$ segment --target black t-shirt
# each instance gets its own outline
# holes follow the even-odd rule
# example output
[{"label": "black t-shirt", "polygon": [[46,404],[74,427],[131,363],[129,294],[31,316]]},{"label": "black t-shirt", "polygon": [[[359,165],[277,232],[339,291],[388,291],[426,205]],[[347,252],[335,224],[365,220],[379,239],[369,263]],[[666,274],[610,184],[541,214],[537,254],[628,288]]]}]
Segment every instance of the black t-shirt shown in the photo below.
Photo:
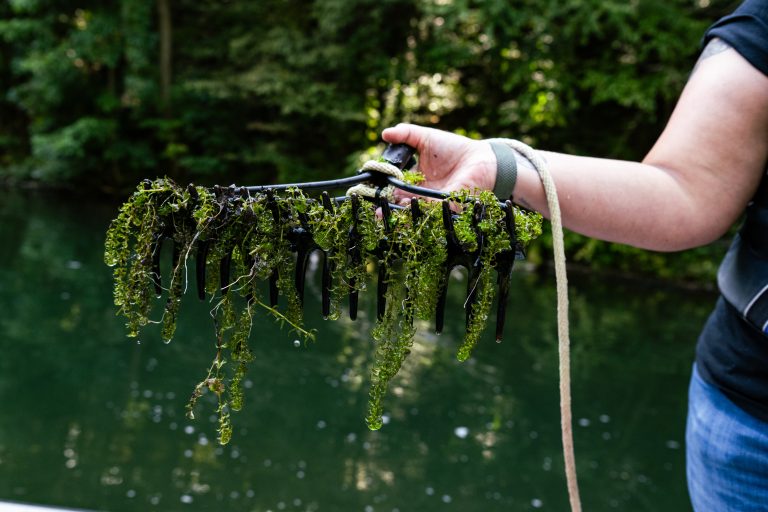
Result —
[{"label": "black t-shirt", "polygon": [[[735,403],[748,412],[768,423],[768,337],[747,323],[736,309],[732,307],[721,297],[699,337],[696,353],[696,364],[703,378],[717,387]],[[719,38],[727,43],[764,75],[768,75],[768,1],[747,0],[732,13],[715,23],[704,35],[704,45],[713,38]],[[768,237],[768,231],[763,235]]]},{"label": "black t-shirt", "polygon": [[720,19],[707,30],[704,37],[703,44],[714,38],[719,38],[725,41],[755,67],[768,76],[768,2],[761,0],[746,0],[732,13]]}]

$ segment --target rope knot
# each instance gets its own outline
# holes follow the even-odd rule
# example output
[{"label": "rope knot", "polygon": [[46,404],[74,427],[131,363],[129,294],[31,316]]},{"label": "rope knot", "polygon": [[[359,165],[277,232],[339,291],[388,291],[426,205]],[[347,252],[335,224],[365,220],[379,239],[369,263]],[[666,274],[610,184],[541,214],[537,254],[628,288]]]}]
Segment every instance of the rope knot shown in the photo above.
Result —
[{"label": "rope knot", "polygon": [[[393,200],[394,187],[390,185],[383,187],[376,187],[369,182],[356,185],[348,189],[346,195],[356,194],[362,196],[372,197],[383,196],[390,200]],[[371,171],[391,176],[399,180],[403,180],[403,172],[393,164],[376,160],[368,160],[363,166],[361,171]]]}]

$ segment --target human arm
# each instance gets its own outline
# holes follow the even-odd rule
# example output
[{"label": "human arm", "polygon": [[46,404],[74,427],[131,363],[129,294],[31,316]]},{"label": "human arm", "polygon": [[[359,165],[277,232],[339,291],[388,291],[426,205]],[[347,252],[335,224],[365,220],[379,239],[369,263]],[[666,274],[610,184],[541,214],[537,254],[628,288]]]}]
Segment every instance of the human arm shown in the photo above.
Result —
[{"label": "human arm", "polygon": [[[723,234],[742,212],[763,174],[768,156],[768,78],[752,66],[732,48],[700,61],[687,85],[665,129],[642,163],[543,152],[557,187],[565,227],[589,236],[655,250],[680,250],[708,243]],[[390,142],[404,142],[416,147],[420,155],[420,169],[427,179],[426,185],[446,190],[456,187],[493,189],[497,161],[488,143],[411,125],[399,125],[384,132],[383,137]],[[539,178],[531,168],[520,165],[514,199],[519,204],[547,214],[546,200]]]}]

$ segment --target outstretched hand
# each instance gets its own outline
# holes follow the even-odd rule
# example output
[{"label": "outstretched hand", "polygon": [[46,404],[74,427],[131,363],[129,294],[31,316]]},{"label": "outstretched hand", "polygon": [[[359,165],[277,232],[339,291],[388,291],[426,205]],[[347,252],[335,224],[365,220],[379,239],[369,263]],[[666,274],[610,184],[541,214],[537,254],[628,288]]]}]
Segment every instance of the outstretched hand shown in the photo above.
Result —
[{"label": "outstretched hand", "polygon": [[[418,169],[426,179],[419,185],[438,190],[448,192],[464,189],[492,190],[495,184],[496,174],[496,157],[490,145],[486,142],[473,139],[431,128],[408,124],[399,124],[394,127],[385,129],[382,134],[383,139],[390,143],[405,143],[415,148],[419,155]],[[396,190],[396,197],[401,201],[408,198],[411,194]]]}]

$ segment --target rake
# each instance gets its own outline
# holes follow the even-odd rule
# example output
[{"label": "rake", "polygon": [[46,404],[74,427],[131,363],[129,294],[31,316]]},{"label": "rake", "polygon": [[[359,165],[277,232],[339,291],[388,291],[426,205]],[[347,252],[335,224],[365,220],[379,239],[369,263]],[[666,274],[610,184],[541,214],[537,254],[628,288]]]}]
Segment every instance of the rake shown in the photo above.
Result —
[{"label": "rake", "polygon": [[[241,382],[252,356],[248,344],[255,309],[258,305],[307,340],[315,335],[302,327],[306,275],[311,254],[318,252],[322,259],[321,284],[321,313],[324,318],[338,318],[342,296],[347,297],[349,319],[357,319],[360,292],[367,289],[368,261],[376,262],[376,325],[372,333],[377,345],[372,375],[367,423],[371,429],[381,428],[382,401],[388,385],[409,354],[415,333],[414,319],[434,317],[434,332],[443,331],[449,276],[456,267],[463,267],[468,275],[465,305],[466,334],[457,354],[460,361],[468,358],[484,329],[495,294],[496,298],[496,341],[502,340],[512,271],[516,261],[524,258],[525,244],[541,232],[541,217],[485,192],[473,195],[466,191],[445,193],[406,182],[404,174],[415,164],[414,149],[405,145],[388,145],[378,161],[369,162],[354,176],[333,180],[262,186],[180,187],[167,179],[143,182],[112,223],[107,235],[105,261],[114,268],[116,305],[127,319],[128,333],[133,336],[150,321],[153,299],[167,295],[162,320],[162,336],[167,343],[173,337],[182,296],[185,291],[188,258],[194,254],[197,297],[215,303],[212,314],[216,331],[217,354],[205,378],[196,387],[187,410],[191,417],[197,400],[206,389],[219,396],[219,441],[226,444],[231,434],[228,411],[242,408]],[[161,255],[165,244],[172,244],[171,275],[162,277]],[[408,207],[390,202],[393,188],[413,195]],[[236,369],[228,377],[223,370],[226,349]],[[268,295],[262,299],[262,282],[267,281]],[[280,296],[286,297],[287,308],[279,308]],[[342,196],[328,192],[349,188]]]},{"label": "rake", "polygon": [[[435,315],[435,333],[441,333],[444,325],[448,278],[454,268],[463,267],[469,275],[466,303],[466,324],[470,324],[472,307],[476,300],[476,286],[480,267],[478,259],[481,247],[470,251],[458,241],[453,224],[459,216],[451,211],[451,202],[457,198],[450,194],[418,186],[377,171],[361,170],[354,176],[342,179],[288,184],[243,187],[213,188],[217,197],[230,199],[248,197],[261,193],[266,195],[269,208],[275,222],[285,221],[274,197],[277,192],[299,190],[303,192],[322,190],[320,201],[324,208],[332,214],[335,205],[347,200],[351,202],[353,225],[349,233],[348,253],[353,262],[361,262],[361,236],[357,227],[360,221],[361,201],[371,202],[380,209],[383,225],[387,230],[393,210],[402,210],[406,207],[389,202],[388,198],[380,193],[388,186],[424,197],[441,200],[442,222],[446,232],[447,256],[443,266]],[[310,254],[318,249],[323,253],[322,281],[321,292],[322,316],[327,319],[330,315],[331,267],[327,253],[321,249],[314,239],[305,214],[299,213],[299,225],[290,229],[288,236],[292,250],[296,253],[295,288],[303,305],[306,272]],[[495,255],[494,265],[498,274],[498,298],[496,316],[496,340],[502,340],[511,275],[515,260],[525,259],[524,246],[516,237],[514,209],[510,200],[499,204],[504,212],[504,226],[510,239],[510,249]],[[415,163],[414,148],[402,144],[388,146],[380,158],[402,171],[409,170]],[[385,265],[379,265],[377,280],[376,316],[381,320],[386,309],[386,295],[389,271]],[[196,265],[198,298],[205,300],[206,256],[207,244],[200,244]],[[373,196],[353,193],[349,196],[331,197],[327,191],[358,185],[370,182],[376,192]],[[478,225],[483,221],[484,207],[478,200],[472,202],[472,226],[482,246],[482,236]],[[349,318],[354,321],[357,317],[359,292],[352,281],[349,294]],[[270,307],[276,307],[278,303],[278,273],[274,271],[269,280]],[[220,273],[222,293],[227,293],[229,286],[229,258],[223,260]],[[421,202],[413,197],[408,208],[414,223],[423,215]],[[153,273],[156,277],[155,285],[157,293],[161,294],[159,261],[155,261]],[[387,250],[386,241],[373,253],[382,261]],[[153,253],[160,255],[159,246]],[[188,187],[194,197],[194,188]]]},{"label": "rake", "polygon": [[[440,192],[405,181],[403,173],[415,164],[414,149],[405,145],[389,145],[378,161],[368,162],[355,176],[334,180],[251,187],[180,187],[167,179],[143,182],[122,208],[107,232],[105,262],[114,268],[116,305],[127,320],[128,336],[136,336],[140,328],[151,322],[152,296],[167,295],[162,321],[162,336],[167,343],[174,335],[177,315],[186,284],[187,259],[194,251],[198,298],[216,303],[211,312],[216,334],[216,355],[204,379],[197,384],[187,406],[187,416],[193,419],[196,402],[208,390],[218,398],[219,442],[225,445],[232,437],[230,410],[239,411],[243,404],[242,382],[253,355],[248,346],[255,306],[259,306],[307,340],[315,335],[302,327],[304,290],[309,257],[318,250],[322,255],[322,317],[338,318],[340,297],[347,294],[350,320],[357,319],[359,292],[366,289],[368,259],[377,261],[376,327],[371,331],[376,344],[366,422],[372,430],[382,427],[382,397],[410,351],[415,333],[414,318],[435,317],[435,332],[443,330],[449,274],[457,267],[464,267],[469,275],[466,302],[466,332],[457,354],[459,361],[467,359],[485,327],[493,296],[497,295],[496,340],[502,340],[512,268],[523,257],[526,244],[541,233],[541,215],[516,207],[509,201],[499,202],[491,192]],[[581,511],[574,455],[572,429],[567,282],[561,217],[556,188],[545,163],[533,149],[518,141],[499,138],[531,162],[541,179],[551,216],[557,295],[561,429],[569,498],[572,512]],[[166,241],[172,241],[172,270],[167,288],[161,275],[161,248]],[[392,189],[400,189],[414,196],[407,207],[390,202]],[[228,377],[224,371],[226,349],[235,369]],[[268,300],[262,301],[259,281],[268,281]],[[328,192],[350,186],[344,195],[332,197]],[[287,297],[287,308],[281,310],[278,306],[280,294]],[[393,277],[399,264],[400,281]]]}]

